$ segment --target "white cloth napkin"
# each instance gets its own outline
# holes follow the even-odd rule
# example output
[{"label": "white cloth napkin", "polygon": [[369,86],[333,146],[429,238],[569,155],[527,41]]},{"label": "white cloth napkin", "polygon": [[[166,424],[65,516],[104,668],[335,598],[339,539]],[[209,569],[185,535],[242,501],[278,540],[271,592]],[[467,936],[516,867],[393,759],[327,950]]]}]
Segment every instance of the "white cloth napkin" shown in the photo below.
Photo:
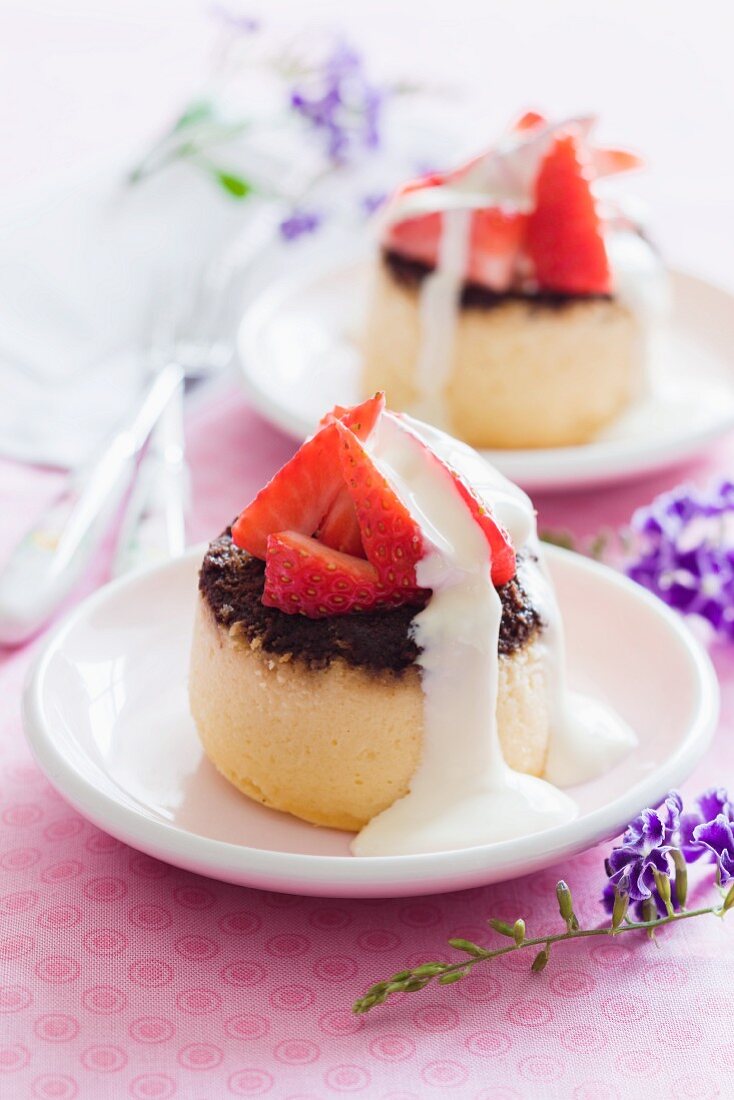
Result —
[{"label": "white cloth napkin", "polygon": [[170,294],[238,233],[252,213],[252,206],[231,201],[205,178],[180,165],[131,187],[125,183],[123,169],[106,169],[4,209],[0,223],[0,453],[24,461],[64,467],[75,467],[107,436],[131,402],[144,368],[144,350],[160,310],[170,309]]}]

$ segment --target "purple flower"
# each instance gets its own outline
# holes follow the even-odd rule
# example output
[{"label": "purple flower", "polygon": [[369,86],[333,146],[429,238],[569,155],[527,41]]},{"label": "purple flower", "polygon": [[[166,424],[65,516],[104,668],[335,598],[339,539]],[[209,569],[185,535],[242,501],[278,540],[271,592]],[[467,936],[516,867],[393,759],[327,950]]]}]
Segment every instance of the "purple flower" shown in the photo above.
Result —
[{"label": "purple flower", "polygon": [[730,821],[734,821],[734,808],[730,802],[727,791],[723,788],[711,788],[706,791],[696,800],[695,809],[687,811],[681,815],[681,848],[687,861],[694,862],[706,853],[706,848],[693,837],[697,827],[705,823],[709,823],[722,814]]},{"label": "purple flower", "polygon": [[654,876],[655,869],[666,875],[670,875],[670,861],[668,853],[676,844],[682,806],[681,796],[674,791],[669,793],[663,803],[655,809],[646,809],[629,824],[621,839],[621,844],[613,849],[606,865],[609,881],[605,890],[604,901],[607,906],[613,898],[614,887],[621,883],[627,888],[631,902],[641,903],[652,897],[659,909],[662,904],[657,895]]},{"label": "purple flower", "polygon": [[364,195],[361,200],[360,206],[365,215],[370,216],[383,206],[388,196],[384,191],[379,193],[372,193]]},{"label": "purple flower", "polygon": [[236,33],[251,34],[258,32],[261,25],[259,20],[233,10],[222,3],[215,3],[210,6],[210,13],[224,25]]},{"label": "purple flower", "polygon": [[655,498],[649,506],[638,510],[633,516],[631,526],[639,541],[638,557],[628,563],[626,570],[629,576],[684,614],[697,616],[707,621],[718,634],[734,641],[734,482],[725,480],[705,491],[685,485]]},{"label": "purple flower", "polygon": [[366,76],[361,55],[345,42],[338,42],[321,65],[310,70],[306,82],[293,87],[290,96],[290,107],[304,119],[324,138],[328,157],[334,164],[344,164],[359,149],[373,150],[380,144],[379,128],[383,94]]},{"label": "purple flower", "polygon": [[734,833],[732,829],[732,821],[723,814],[719,814],[714,820],[707,822],[696,827],[693,834],[695,841],[703,845],[716,859],[719,869],[722,882],[727,882],[734,878]]},{"label": "purple flower", "polygon": [[279,228],[282,238],[290,242],[305,234],[310,234],[318,229],[322,221],[322,215],[317,212],[300,209],[294,209],[291,214],[280,223]]},{"label": "purple flower", "polygon": [[719,865],[723,882],[734,877],[734,844],[732,840],[732,827],[734,823],[734,807],[725,788],[711,788],[705,792],[696,800],[696,809],[681,815],[681,848],[687,861],[692,862],[706,855],[715,859]]}]

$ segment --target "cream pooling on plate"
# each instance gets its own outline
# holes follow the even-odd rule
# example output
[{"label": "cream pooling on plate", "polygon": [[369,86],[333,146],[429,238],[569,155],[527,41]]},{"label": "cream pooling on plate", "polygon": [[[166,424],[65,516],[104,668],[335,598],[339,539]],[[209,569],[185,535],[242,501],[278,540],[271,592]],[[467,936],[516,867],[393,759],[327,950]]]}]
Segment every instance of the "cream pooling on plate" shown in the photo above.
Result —
[{"label": "cream pooling on plate", "polygon": [[[425,443],[460,474],[490,506],[517,548],[535,546],[534,512],[528,498],[462,443],[411,419],[384,413],[367,445],[372,458],[421,528],[427,552],[416,568],[418,583],[434,591],[426,607],[414,620],[416,639],[422,650],[424,706],[423,756],[407,794],[374,819],[354,839],[351,850],[358,856],[401,854],[456,849],[528,835],[570,821],[578,812],[573,800],[549,782],[512,771],[503,760],[496,725],[501,603],[491,579],[488,546],[481,530],[457,492],[450,474],[426,456]],[[534,562],[526,562],[523,579],[528,580],[548,622],[543,638],[547,653],[552,728],[549,755],[555,781],[570,785],[607,769],[629,750],[635,739],[620,722],[593,703],[593,735],[577,714],[577,699],[564,693],[562,638],[550,587]]]}]

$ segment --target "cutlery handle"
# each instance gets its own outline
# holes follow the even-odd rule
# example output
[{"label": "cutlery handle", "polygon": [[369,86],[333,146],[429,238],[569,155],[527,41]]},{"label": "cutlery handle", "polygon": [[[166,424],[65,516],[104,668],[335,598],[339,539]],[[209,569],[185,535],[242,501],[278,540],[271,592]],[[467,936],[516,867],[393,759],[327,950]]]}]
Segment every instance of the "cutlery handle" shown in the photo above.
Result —
[{"label": "cutlery handle", "polygon": [[99,456],[73,479],[69,487],[34,526],[22,537],[0,575],[0,644],[18,644],[32,636],[51,616],[85,571],[114,514],[119,507],[134,473],[137,456],[172,392],[181,379],[180,368],[171,365],[159,373],[150,383],[132,421],[112,439]]},{"label": "cutlery handle", "polygon": [[133,569],[167,560],[183,553],[186,545],[186,518],[189,494],[189,473],[184,456],[183,398],[184,388],[182,383],[174,392],[154,429],[145,454],[138,468],[135,484],[124,514],[112,567],[112,576],[119,576]]}]

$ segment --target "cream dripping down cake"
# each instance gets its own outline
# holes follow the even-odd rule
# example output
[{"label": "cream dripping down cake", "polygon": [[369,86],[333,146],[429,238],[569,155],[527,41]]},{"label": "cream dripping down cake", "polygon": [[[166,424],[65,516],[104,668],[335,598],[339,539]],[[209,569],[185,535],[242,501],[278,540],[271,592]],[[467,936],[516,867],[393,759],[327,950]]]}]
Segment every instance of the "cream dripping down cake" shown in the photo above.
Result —
[{"label": "cream dripping down cake", "polygon": [[380,250],[376,261],[363,344],[363,392],[385,389],[389,403],[450,431],[473,446],[491,448],[537,448],[586,443],[627,408],[644,388],[649,322],[664,304],[665,275],[659,258],[633,221],[599,191],[600,180],[641,165],[637,157],[622,150],[595,147],[591,139],[594,118],[577,118],[554,123],[529,112],[493,148],[450,173],[430,175],[404,185],[389,200],[380,218]]},{"label": "cream dripping down cake", "polygon": [[566,692],[561,622],[536,537],[534,511],[527,497],[464,444],[412,418],[388,411],[379,393],[356,408],[334,410],[227,530],[210,544],[202,565],[190,673],[190,706],[206,753],[222,774],[250,798],[313,823],[356,832],[351,849],[356,856],[456,849],[537,831],[574,817],[575,803],[558,787],[585,780],[614,764],[629,748],[633,737],[611,714]]}]

